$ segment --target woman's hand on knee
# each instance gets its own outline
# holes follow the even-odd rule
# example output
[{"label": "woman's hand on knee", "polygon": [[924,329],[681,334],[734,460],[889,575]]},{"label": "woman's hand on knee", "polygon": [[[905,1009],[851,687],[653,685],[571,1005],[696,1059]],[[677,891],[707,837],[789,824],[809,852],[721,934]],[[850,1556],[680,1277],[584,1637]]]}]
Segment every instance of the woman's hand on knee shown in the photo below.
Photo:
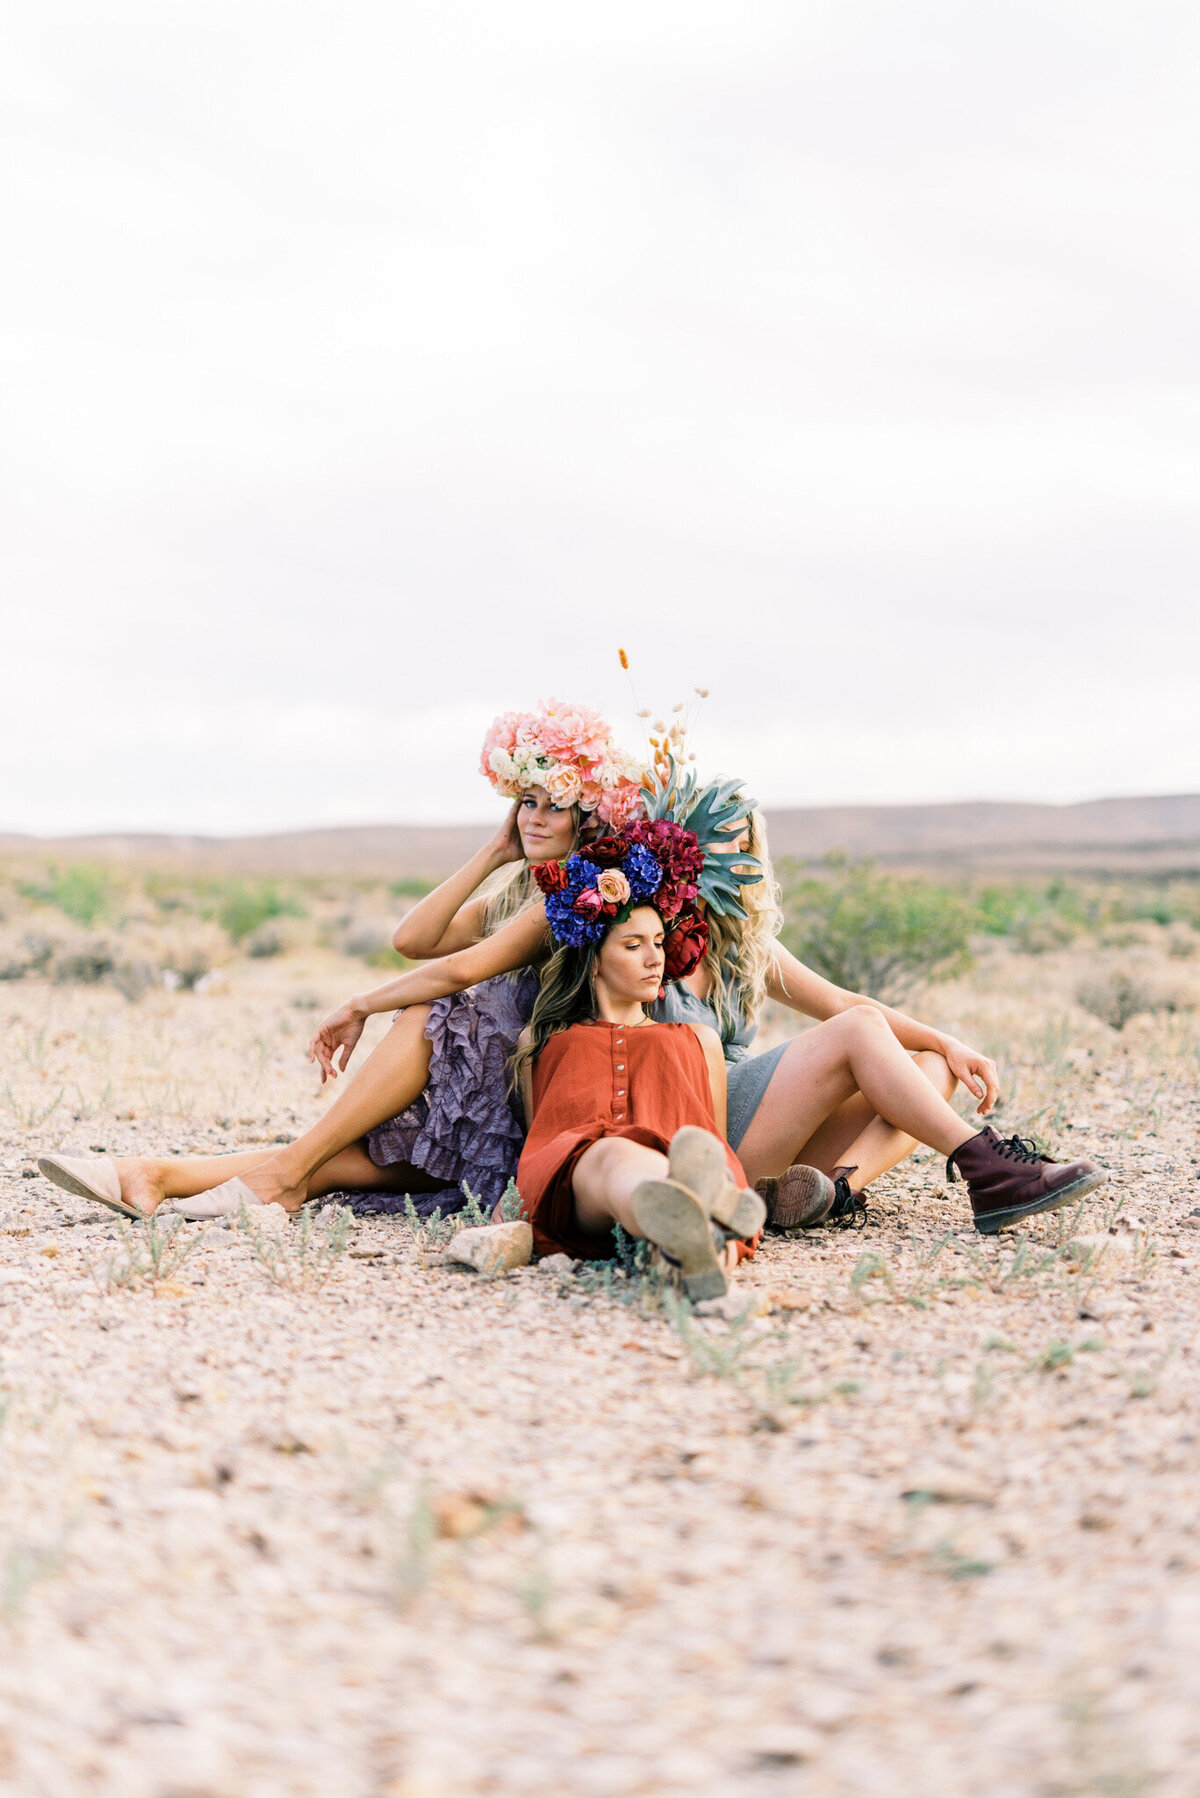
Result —
[{"label": "woman's hand on knee", "polygon": [[994,1060],[971,1048],[954,1038],[945,1038],[941,1052],[952,1075],[978,1102],[976,1109],[978,1115],[984,1116],[991,1110],[999,1096],[998,1071]]},{"label": "woman's hand on knee", "polygon": [[365,1025],[366,1015],[354,1000],[350,1000],[329,1015],[319,1026],[310,1042],[308,1056],[309,1061],[318,1063],[321,1070],[321,1085],[328,1079],[336,1079],[339,1069],[344,1072]]}]

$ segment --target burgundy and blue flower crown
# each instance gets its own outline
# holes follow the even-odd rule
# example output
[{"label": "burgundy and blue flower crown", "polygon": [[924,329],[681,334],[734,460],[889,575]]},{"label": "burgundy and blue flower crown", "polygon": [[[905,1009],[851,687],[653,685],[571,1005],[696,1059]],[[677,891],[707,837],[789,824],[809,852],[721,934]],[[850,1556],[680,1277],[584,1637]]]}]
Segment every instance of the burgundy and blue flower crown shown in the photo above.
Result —
[{"label": "burgundy and blue flower crown", "polygon": [[705,858],[694,833],[665,820],[638,823],[618,835],[603,838],[561,861],[535,865],[533,874],[545,897],[546,914],[555,943],[575,947],[599,943],[613,923],[623,921],[638,904],[653,904],[666,926],[666,977],[677,980],[697,966],[707,946],[709,928],[694,906]]}]

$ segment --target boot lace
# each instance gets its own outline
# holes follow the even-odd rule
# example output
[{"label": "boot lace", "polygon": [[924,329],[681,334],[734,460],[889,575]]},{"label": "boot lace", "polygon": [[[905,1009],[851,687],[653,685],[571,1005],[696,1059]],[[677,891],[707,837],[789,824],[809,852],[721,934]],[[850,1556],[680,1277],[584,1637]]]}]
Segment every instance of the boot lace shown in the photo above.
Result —
[{"label": "boot lace", "polygon": [[835,1200],[825,1221],[830,1226],[860,1229],[866,1226],[868,1219],[867,1205],[864,1197],[851,1191],[847,1175],[839,1175],[835,1181]]},{"label": "boot lace", "polygon": [[1033,1139],[1026,1139],[1014,1134],[1011,1138],[998,1140],[997,1151],[1000,1155],[1020,1163],[1041,1163],[1050,1159],[1038,1151]]}]

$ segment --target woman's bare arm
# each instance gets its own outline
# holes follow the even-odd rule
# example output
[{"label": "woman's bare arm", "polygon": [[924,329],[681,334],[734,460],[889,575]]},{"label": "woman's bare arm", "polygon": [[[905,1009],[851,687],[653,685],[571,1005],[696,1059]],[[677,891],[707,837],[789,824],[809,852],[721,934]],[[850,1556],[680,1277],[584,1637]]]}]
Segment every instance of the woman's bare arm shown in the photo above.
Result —
[{"label": "woman's bare arm", "polygon": [[460,991],[485,980],[523,967],[541,958],[549,939],[543,904],[525,911],[484,940],[404,972],[371,991],[353,997],[324,1020],[309,1045],[309,1059],[320,1063],[322,1078],[335,1077],[334,1056],[341,1050],[337,1067],[344,1071],[368,1015],[424,1003]]},{"label": "woman's bare arm", "polygon": [[446,956],[478,943],[484,928],[485,900],[472,897],[485,880],[508,863],[522,859],[523,853],[516,824],[519,802],[515,802],[495,836],[460,869],[418,902],[398,924],[392,938],[394,948],[408,959],[417,960]]},{"label": "woman's bare arm", "polygon": [[727,1123],[727,1081],[726,1066],[721,1039],[718,1033],[706,1024],[690,1023],[704,1053],[712,1096],[718,1134],[725,1138]]},{"label": "woman's bare arm", "polygon": [[981,1101],[979,1108],[981,1115],[990,1110],[999,1092],[997,1071],[993,1061],[954,1038],[914,1019],[873,998],[843,989],[806,967],[780,944],[776,944],[767,984],[769,996],[806,1015],[824,1021],[856,1005],[868,1004],[883,1013],[899,1042],[910,1051],[932,1050],[942,1055],[956,1077]]}]

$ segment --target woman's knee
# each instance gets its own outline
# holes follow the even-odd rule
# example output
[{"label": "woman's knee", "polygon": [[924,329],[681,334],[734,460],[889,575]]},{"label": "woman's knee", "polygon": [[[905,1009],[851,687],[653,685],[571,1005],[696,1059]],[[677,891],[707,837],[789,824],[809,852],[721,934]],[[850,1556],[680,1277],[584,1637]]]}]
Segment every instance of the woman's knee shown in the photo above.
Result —
[{"label": "woman's knee", "polygon": [[883,1013],[876,1007],[866,1002],[850,1006],[829,1022],[840,1028],[841,1033],[856,1037],[878,1033],[881,1029],[891,1035],[890,1027]]},{"label": "woman's knee", "polygon": [[953,1095],[958,1083],[945,1058],[940,1052],[929,1050],[914,1052],[913,1060],[933,1086],[947,1100]]},{"label": "woman's knee", "polygon": [[422,1035],[432,1009],[429,1003],[407,1006],[397,1013],[389,1028],[389,1033],[399,1031],[408,1034],[418,1029]]}]

